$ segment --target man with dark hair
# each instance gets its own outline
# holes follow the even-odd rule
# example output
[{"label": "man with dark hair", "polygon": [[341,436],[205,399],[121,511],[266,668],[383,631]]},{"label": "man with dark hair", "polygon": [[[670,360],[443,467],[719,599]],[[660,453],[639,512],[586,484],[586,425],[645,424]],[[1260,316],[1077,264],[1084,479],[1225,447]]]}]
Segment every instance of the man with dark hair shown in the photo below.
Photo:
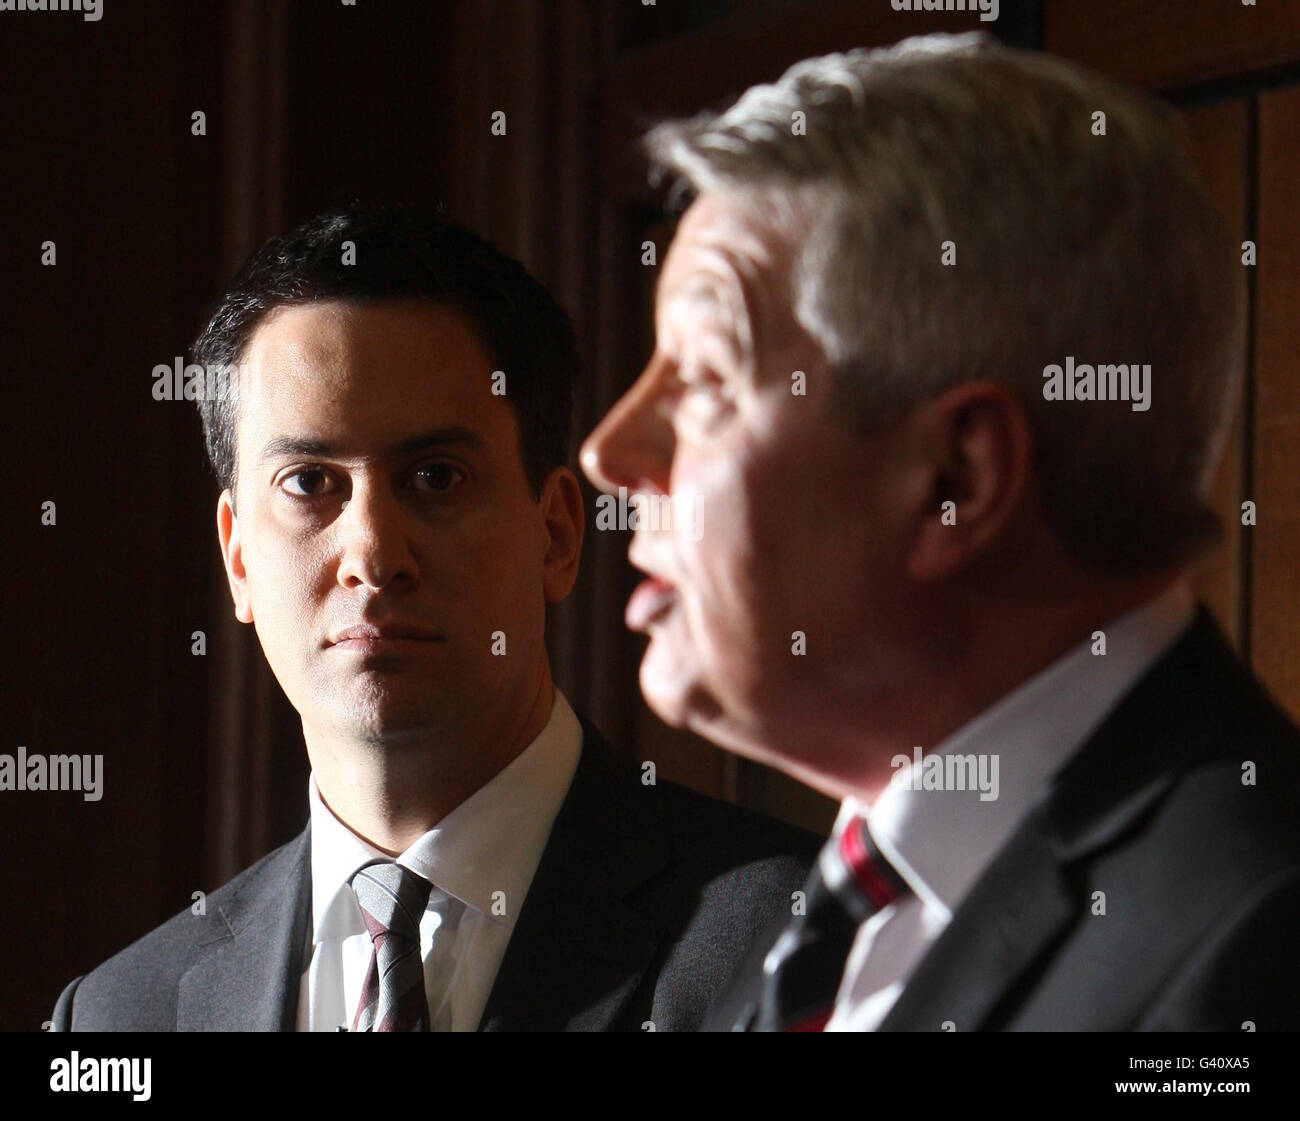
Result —
[{"label": "man with dark hair", "polygon": [[237,618],[255,626],[267,660],[301,719],[312,768],[307,829],[208,897],[204,915],[183,912],[65,989],[53,1015],[59,1030],[259,1030],[692,1029],[764,921],[785,910],[817,844],[812,836],[665,782],[649,782],[553,688],[544,639],[545,608],[573,588],[585,521],[577,480],[566,464],[575,351],[568,318],[520,265],[451,221],[396,208],[357,208],[321,216],[261,248],[236,275],[194,347],[197,364],[237,370],[227,392],[200,403],[207,446],[219,481],[218,532]]}]

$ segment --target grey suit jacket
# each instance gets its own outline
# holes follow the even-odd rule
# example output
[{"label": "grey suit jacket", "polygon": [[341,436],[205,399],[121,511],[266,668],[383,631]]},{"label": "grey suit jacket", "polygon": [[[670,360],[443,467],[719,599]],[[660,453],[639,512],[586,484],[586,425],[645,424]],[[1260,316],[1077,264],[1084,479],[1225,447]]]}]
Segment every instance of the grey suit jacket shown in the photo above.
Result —
[{"label": "grey suit jacket", "polygon": [[[643,786],[640,768],[618,754],[585,719],[583,749],[572,785],[559,811],[485,1008],[479,1030],[650,1030],[693,1030],[755,938],[776,915],[789,913],[791,893],[800,887],[821,841],[814,835],[667,782]],[[54,1030],[293,1030],[311,925],[310,829],[208,895],[204,917],[184,911],[65,988],[53,1012]]]},{"label": "grey suit jacket", "polygon": [[[880,1030],[1224,1030],[1296,1030],[1300,1024],[1300,733],[1263,693],[1202,606],[1192,627],[1130,692],[1083,747],[1061,769],[1025,821],[958,907],[950,923],[916,967]],[[745,1030],[752,1020],[761,959],[781,924],[780,919],[756,944],[736,980],[709,1015],[705,1030]]]}]

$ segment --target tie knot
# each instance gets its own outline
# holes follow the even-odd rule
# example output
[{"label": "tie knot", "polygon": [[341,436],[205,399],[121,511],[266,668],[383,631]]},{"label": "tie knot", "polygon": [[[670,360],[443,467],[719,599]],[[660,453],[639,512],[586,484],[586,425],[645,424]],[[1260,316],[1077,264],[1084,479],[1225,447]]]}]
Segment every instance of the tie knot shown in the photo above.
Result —
[{"label": "tie knot", "polygon": [[420,918],[427,906],[432,886],[426,879],[392,861],[376,861],[361,868],[353,876],[350,883],[359,904],[372,939],[388,933],[418,942]]},{"label": "tie knot", "polygon": [[859,922],[911,892],[909,885],[879,850],[863,817],[859,816],[851,820],[841,834],[838,843],[823,850],[821,869],[828,886]]},{"label": "tie knot", "polygon": [[829,1019],[847,959],[861,923],[911,890],[907,883],[882,855],[861,816],[851,819],[843,830],[825,844],[806,887],[805,912],[792,920],[764,960],[762,991],[758,1004],[749,1006],[754,1013],[753,1026],[762,1031],[780,1030],[821,1031]]}]

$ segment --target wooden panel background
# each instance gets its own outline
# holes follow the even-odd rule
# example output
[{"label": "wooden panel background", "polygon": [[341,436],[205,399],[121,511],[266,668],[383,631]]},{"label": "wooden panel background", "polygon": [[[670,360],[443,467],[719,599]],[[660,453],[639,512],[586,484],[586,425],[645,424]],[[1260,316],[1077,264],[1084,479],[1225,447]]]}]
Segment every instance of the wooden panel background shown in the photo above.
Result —
[{"label": "wooden panel background", "polygon": [[[1300,720],[1300,512],[1300,315],[1300,223],[1296,185],[1300,180],[1300,5],[1287,0],[1261,0],[1254,6],[1234,0],[1184,0],[1178,4],[1134,5],[1118,0],[1079,5],[1070,0],[1046,0],[1043,12],[1044,48],[1184,104],[1200,169],[1209,191],[1231,228],[1258,244],[1258,265],[1241,269],[1248,298],[1248,331],[1243,348],[1244,383],[1239,410],[1216,485],[1216,506],[1226,527],[1226,541],[1199,573],[1199,591],[1247,661],[1281,705]],[[1242,526],[1241,503],[1256,503],[1257,525]]]},{"label": "wooden panel background", "polygon": [[1072,57],[1091,68],[1131,84],[1159,90],[1170,91],[1216,79],[1232,78],[1294,63],[1300,48],[1300,6],[1292,0],[1261,0],[1249,5],[1236,0],[1117,0],[1046,0],[1043,6],[1043,45],[1047,51]]},{"label": "wooden panel background", "polygon": [[[1240,510],[1249,478],[1244,410],[1239,406],[1216,479],[1214,507],[1224,526],[1224,542],[1207,560],[1198,575],[1198,591],[1238,650],[1243,648],[1246,630],[1245,568],[1246,560]],[[1234,99],[1188,113],[1187,119],[1198,167],[1209,194],[1237,242],[1245,241],[1248,217],[1246,205],[1249,114],[1246,102]],[[1243,333],[1241,361],[1244,400],[1249,398],[1249,338]],[[1243,267],[1238,278],[1242,289],[1249,289],[1247,270]]]},{"label": "wooden panel background", "polygon": [[1291,88],[1262,95],[1259,102],[1258,221],[1259,262],[1256,305],[1253,470],[1251,494],[1258,508],[1258,525],[1249,531],[1252,541],[1251,604],[1252,660],[1260,677],[1296,718],[1300,720],[1300,549],[1300,373],[1296,370],[1300,348],[1300,209],[1297,205],[1297,186],[1300,182],[1300,89]]}]

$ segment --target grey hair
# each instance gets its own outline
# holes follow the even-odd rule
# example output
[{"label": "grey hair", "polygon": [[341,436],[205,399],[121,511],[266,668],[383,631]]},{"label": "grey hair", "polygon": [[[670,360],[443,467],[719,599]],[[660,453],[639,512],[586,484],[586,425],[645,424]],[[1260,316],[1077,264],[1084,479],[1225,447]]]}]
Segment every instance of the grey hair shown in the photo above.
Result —
[{"label": "grey hair", "polygon": [[[1047,518],[1070,555],[1090,568],[1116,572],[1158,571],[1187,563],[1216,541],[1222,530],[1207,500],[1236,402],[1244,315],[1234,249],[1187,156],[1183,127],[1171,108],[1056,58],[1000,46],[982,33],[911,38],[887,49],[855,50],[799,62],[773,84],[752,87],[727,110],[659,124],[645,137],[654,175],[692,193],[739,189],[757,198],[783,196],[794,260],[787,281],[794,315],[835,371],[837,406],[860,431],[879,430],[922,400],[961,382],[984,378],[1010,387],[1023,401],[1034,429],[1036,473]],[[1151,363],[1151,409],[1143,413],[1121,403],[1045,401],[1044,370],[1069,358],[1081,363]],[[944,242],[955,244],[956,266],[940,262]],[[1104,113],[1105,134],[1095,132],[1095,113]]]}]

